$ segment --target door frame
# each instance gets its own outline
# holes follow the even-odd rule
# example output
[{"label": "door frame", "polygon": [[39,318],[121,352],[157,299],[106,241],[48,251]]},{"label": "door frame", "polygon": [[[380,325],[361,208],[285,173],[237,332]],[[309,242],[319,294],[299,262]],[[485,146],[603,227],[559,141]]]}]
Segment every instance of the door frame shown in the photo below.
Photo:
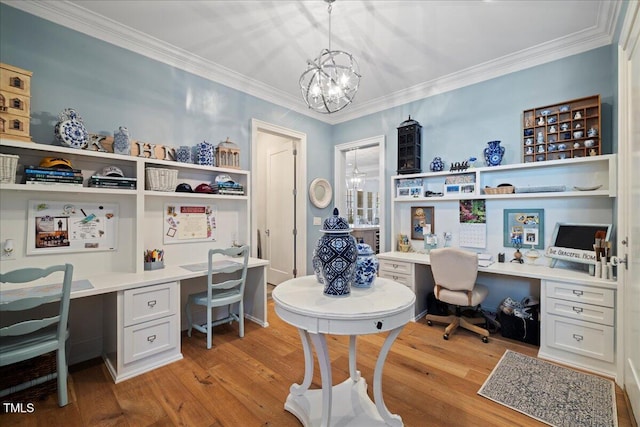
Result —
[{"label": "door frame", "polygon": [[[280,137],[298,141],[297,150],[296,183],[297,190],[296,201],[296,227],[297,231],[296,240],[297,277],[306,275],[307,265],[306,267],[307,231],[307,173],[306,161],[307,153],[307,137],[305,133],[251,118],[251,189],[257,188],[258,176],[258,140],[261,133],[276,135]],[[251,234],[251,256],[257,257],[257,246],[252,242],[257,242],[257,216],[252,210],[250,214]],[[251,191],[251,206],[257,206],[257,195],[255,191]]]},{"label": "door frame", "polygon": [[379,232],[380,253],[387,251],[385,243],[385,236],[387,231],[385,203],[386,203],[385,191],[386,187],[385,168],[386,138],[384,134],[346,143],[338,144],[334,146],[334,200],[338,201],[335,205],[341,208],[341,212],[347,212],[344,209],[344,197],[346,174],[346,153],[357,148],[363,148],[377,145],[379,148],[379,193],[380,207],[379,212],[380,234]]}]

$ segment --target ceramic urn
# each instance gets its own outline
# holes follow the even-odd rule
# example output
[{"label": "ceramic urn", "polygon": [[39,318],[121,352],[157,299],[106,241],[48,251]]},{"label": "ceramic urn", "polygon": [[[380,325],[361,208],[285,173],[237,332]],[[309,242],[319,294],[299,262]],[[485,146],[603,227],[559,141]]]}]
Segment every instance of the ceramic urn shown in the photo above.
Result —
[{"label": "ceramic urn", "polygon": [[370,245],[366,244],[361,240],[357,245],[358,257],[357,255],[354,283],[354,287],[361,288],[368,288],[372,286],[375,280],[378,270],[379,262]]},{"label": "ceramic urn", "polygon": [[350,291],[353,284],[356,266],[356,261],[358,253],[356,240],[350,233],[350,228],[346,219],[339,216],[339,210],[335,208],[332,216],[325,219],[322,230],[323,236],[319,239],[315,252],[314,269],[317,273],[316,265],[319,265],[320,275],[319,279],[324,285],[324,294],[328,296],[341,297],[350,295]]}]

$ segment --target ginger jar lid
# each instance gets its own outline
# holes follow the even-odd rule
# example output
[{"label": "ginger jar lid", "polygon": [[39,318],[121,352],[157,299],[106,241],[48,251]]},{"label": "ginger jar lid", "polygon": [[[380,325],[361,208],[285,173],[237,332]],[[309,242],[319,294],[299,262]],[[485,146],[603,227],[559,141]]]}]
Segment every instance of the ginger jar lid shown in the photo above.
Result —
[{"label": "ginger jar lid", "polygon": [[359,256],[367,256],[374,255],[374,253],[370,245],[364,243],[362,239],[357,244],[357,251]]},{"label": "ginger jar lid", "polygon": [[338,209],[334,207],[333,215],[325,219],[323,225],[322,229],[320,231],[324,233],[349,233],[351,230],[349,226],[348,222],[344,217],[340,217]]}]

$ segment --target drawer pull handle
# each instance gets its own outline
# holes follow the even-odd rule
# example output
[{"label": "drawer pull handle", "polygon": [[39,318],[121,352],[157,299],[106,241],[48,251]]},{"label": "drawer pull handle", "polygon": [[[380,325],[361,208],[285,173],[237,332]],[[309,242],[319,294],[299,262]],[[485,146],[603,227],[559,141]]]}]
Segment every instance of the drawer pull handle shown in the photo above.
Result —
[{"label": "drawer pull handle", "polygon": [[378,330],[382,329],[383,325],[383,321],[377,321],[376,323],[376,327]]},{"label": "drawer pull handle", "polygon": [[577,334],[573,334],[573,338],[577,341],[579,342],[583,340],[583,336]]},{"label": "drawer pull handle", "polygon": [[149,308],[153,308],[156,305],[157,301],[155,300],[151,300],[147,302],[147,304]]},{"label": "drawer pull handle", "polygon": [[573,311],[577,313],[578,313],[578,314],[583,312],[583,309],[579,307],[573,307]]},{"label": "drawer pull handle", "polygon": [[573,294],[577,296],[582,296],[584,292],[580,290],[573,290]]},{"label": "drawer pull handle", "polygon": [[393,268],[396,269],[400,266],[397,264],[392,264]]},{"label": "drawer pull handle", "polygon": [[397,276],[392,276],[393,278],[393,280],[397,281],[399,277]]},{"label": "drawer pull handle", "polygon": [[148,337],[147,336],[147,341],[151,343],[153,343],[156,339],[156,335],[154,335],[156,334],[152,335]]}]

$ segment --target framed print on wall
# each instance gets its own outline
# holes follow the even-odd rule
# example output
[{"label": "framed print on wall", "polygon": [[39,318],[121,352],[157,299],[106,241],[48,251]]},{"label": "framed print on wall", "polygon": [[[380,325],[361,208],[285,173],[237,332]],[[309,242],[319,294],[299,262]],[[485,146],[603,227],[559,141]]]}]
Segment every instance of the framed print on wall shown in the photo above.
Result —
[{"label": "framed print on wall", "polygon": [[504,228],[504,239],[503,243],[505,247],[531,247],[532,245],[537,249],[544,249],[544,209],[504,209],[504,218],[503,222]]},{"label": "framed print on wall", "polygon": [[434,224],[434,207],[411,207],[411,240],[424,240],[423,228],[426,224],[430,224],[431,233],[435,233]]}]

